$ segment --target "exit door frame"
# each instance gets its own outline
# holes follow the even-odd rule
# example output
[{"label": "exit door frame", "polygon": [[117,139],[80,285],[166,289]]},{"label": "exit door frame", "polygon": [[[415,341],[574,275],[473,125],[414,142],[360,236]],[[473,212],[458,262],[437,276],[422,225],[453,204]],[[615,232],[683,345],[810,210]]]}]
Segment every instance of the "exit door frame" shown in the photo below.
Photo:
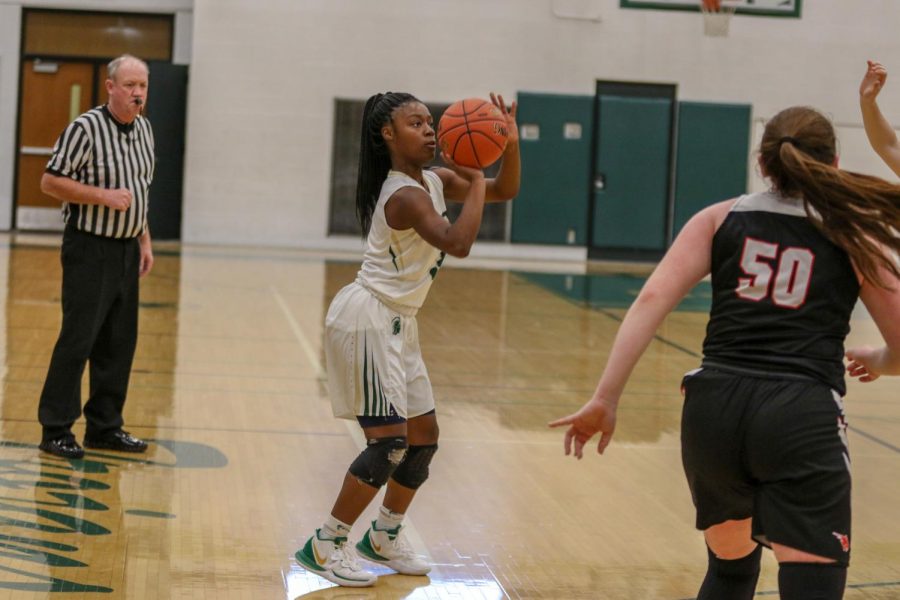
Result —
[{"label": "exit door frame", "polygon": [[[591,144],[591,152],[588,187],[588,214],[587,245],[588,259],[636,260],[637,261],[658,260],[672,243],[672,224],[674,217],[674,204],[677,116],[677,83],[659,83],[637,82],[598,79],[596,82],[593,111],[594,121]],[[595,214],[594,187],[599,174],[597,167],[601,134],[599,115],[601,96],[613,96],[639,98],[658,98],[671,100],[670,113],[668,176],[666,183],[666,200],[664,234],[665,248],[657,250],[610,248],[596,245],[593,238]]]}]

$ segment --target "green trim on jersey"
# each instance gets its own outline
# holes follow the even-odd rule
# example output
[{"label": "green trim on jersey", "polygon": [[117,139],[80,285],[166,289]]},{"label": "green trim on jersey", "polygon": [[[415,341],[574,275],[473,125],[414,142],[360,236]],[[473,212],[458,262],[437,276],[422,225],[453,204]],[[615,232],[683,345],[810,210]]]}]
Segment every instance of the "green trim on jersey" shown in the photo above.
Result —
[{"label": "green trim on jersey", "polygon": [[[364,394],[364,407],[363,416],[388,416],[389,412],[386,398],[380,377],[375,366],[374,354],[370,354],[367,342],[367,338],[364,334],[363,392]],[[371,358],[371,377],[369,366]]]},{"label": "green trim on jersey", "polygon": [[435,279],[438,272],[441,267],[446,256],[446,253],[443,251],[441,251],[435,267],[432,267],[429,272],[429,273],[433,281]]},{"label": "green trim on jersey", "polygon": [[392,258],[392,263],[399,274],[400,270],[400,269],[397,263],[397,257],[394,251],[393,252],[393,247],[389,245],[388,249],[389,253]]}]

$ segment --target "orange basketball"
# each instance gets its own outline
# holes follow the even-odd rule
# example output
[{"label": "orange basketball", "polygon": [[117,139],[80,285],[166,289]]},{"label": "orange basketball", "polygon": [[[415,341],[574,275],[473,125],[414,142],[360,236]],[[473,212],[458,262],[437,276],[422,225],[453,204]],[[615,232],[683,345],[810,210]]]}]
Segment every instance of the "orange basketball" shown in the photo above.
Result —
[{"label": "orange basketball", "polygon": [[441,116],[438,126],[437,134],[441,149],[459,165],[476,168],[486,168],[500,158],[506,146],[508,133],[506,120],[500,110],[489,101],[479,98],[467,98],[451,104]]}]

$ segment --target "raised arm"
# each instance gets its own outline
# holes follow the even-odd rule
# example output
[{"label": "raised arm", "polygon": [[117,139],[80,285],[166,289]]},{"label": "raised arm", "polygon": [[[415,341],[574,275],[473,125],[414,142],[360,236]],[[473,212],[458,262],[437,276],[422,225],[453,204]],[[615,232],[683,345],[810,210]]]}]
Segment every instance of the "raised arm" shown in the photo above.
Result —
[{"label": "raised arm", "polygon": [[884,116],[877,103],[877,97],[885,83],[887,76],[887,69],[878,62],[867,61],[867,70],[860,85],[860,106],[865,130],[871,146],[882,159],[896,174],[900,176],[900,143],[894,129]]},{"label": "raised arm", "polygon": [[617,406],[628,378],[665,318],[697,283],[710,272],[712,238],[734,201],[726,201],[709,207],[698,213],[686,224],[667,253],[642,288],[637,298],[629,309],[617,333],[606,365],[593,396],[578,412],[550,423],[550,427],[569,426],[564,439],[565,454],[571,454],[573,443],[575,456],[581,459],[584,446],[595,433],[601,432],[597,451],[602,454],[612,439],[615,428]]}]

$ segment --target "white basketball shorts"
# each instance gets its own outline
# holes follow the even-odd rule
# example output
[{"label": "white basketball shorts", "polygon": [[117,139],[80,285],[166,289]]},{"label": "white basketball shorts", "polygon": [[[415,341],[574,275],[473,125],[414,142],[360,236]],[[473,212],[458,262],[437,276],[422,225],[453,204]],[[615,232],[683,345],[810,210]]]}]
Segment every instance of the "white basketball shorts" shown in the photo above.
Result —
[{"label": "white basketball shorts", "polygon": [[363,287],[354,282],[341,290],[331,303],[325,321],[325,353],[329,392],[335,417],[353,419],[359,416],[389,416],[392,411],[403,418],[412,418],[429,412],[435,408],[431,385],[420,350],[416,319],[393,311]]}]

